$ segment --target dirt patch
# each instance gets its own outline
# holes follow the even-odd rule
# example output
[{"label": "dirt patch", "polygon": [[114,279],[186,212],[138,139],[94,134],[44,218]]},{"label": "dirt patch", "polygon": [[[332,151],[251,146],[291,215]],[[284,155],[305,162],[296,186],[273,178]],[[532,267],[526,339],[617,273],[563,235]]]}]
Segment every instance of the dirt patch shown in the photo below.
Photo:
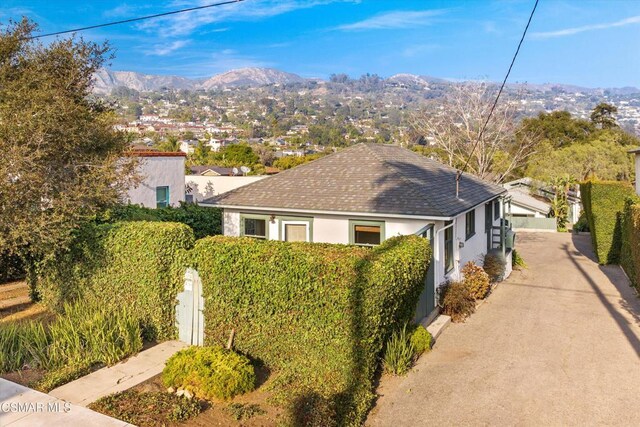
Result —
[{"label": "dirt patch", "polygon": [[13,382],[27,387],[31,384],[41,379],[44,375],[44,371],[37,369],[30,369],[29,368],[18,371],[11,372],[0,375],[0,377]]},{"label": "dirt patch", "polygon": [[[264,381],[268,375],[267,369],[257,369],[258,384],[264,383],[254,391],[227,401],[203,402],[203,408],[201,413],[195,417],[181,423],[167,423],[166,418],[164,421],[167,426],[177,425],[194,427],[223,426],[235,427],[240,426],[253,427],[278,425],[284,411],[268,402],[272,394],[265,390],[269,380]],[[158,375],[130,389],[141,392],[166,392],[166,388],[162,383],[160,375]],[[245,417],[239,420],[235,418]]]},{"label": "dirt patch", "polygon": [[54,315],[46,309],[42,304],[31,302],[29,295],[29,288],[26,282],[21,281],[19,282],[12,282],[0,285],[0,322],[6,322],[22,320],[50,320]]}]

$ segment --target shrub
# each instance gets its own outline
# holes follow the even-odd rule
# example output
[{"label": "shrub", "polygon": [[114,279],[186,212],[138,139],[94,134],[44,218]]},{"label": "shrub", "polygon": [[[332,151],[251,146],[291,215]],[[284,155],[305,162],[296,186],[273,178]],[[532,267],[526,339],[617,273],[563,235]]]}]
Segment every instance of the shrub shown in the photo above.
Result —
[{"label": "shrub", "polygon": [[512,264],[515,269],[524,269],[528,268],[526,263],[522,257],[519,252],[518,252],[514,249],[512,252]]},{"label": "shrub", "polygon": [[196,239],[222,234],[222,214],[221,209],[208,207],[204,207],[191,203],[181,203],[179,207],[169,207],[154,209],[131,204],[125,205],[118,205],[109,209],[98,218],[98,223],[110,223],[126,221],[154,221],[182,223],[188,225],[192,229]]},{"label": "shrub", "polygon": [[463,283],[468,287],[471,294],[475,299],[484,299],[490,290],[490,282],[489,275],[479,266],[478,266],[471,261],[464,265],[461,271],[463,275]]},{"label": "shrub", "polygon": [[193,246],[194,238],[192,230],[184,224],[140,221],[98,225],[87,225],[77,233],[74,243],[67,253],[59,254],[52,260],[38,266],[35,287],[45,305],[53,309],[61,310],[64,303],[79,300],[92,304],[115,308],[127,307],[131,315],[141,320],[146,339],[166,339],[175,336],[175,302],[177,293],[181,290],[182,284],[172,272],[171,267],[174,260],[182,251]]},{"label": "shrub", "polygon": [[608,181],[587,181],[580,185],[583,206],[591,232],[592,244],[598,260],[599,264],[619,264],[622,232],[620,221],[626,198],[634,195],[633,187],[628,182]]},{"label": "shrub", "polygon": [[620,263],[628,276],[633,286],[640,292],[640,205],[638,205],[638,198],[633,197],[626,200],[624,209],[621,218],[621,242]]},{"label": "shrub", "polygon": [[252,418],[258,415],[262,415],[266,413],[259,405],[255,404],[231,403],[226,409],[229,414],[236,420],[239,421]]},{"label": "shrub", "polygon": [[220,347],[201,347],[193,346],[177,352],[168,360],[162,374],[162,380],[166,386],[181,388],[191,391],[198,397],[206,399],[228,399],[255,389],[256,379],[254,368],[246,357]]},{"label": "shrub", "polygon": [[574,224],[572,228],[574,232],[588,232],[590,231],[589,226],[585,212],[584,208],[581,212],[577,222]]},{"label": "shrub", "polygon": [[415,349],[411,340],[407,333],[406,324],[402,329],[395,331],[387,342],[384,357],[384,366],[385,372],[395,375],[404,375],[410,368],[414,358],[415,353]]},{"label": "shrub", "polygon": [[442,307],[444,314],[449,315],[454,322],[462,322],[475,311],[475,299],[471,294],[468,287],[464,283],[456,281],[452,281],[446,283],[439,288],[439,296],[440,306]]},{"label": "shrub", "polygon": [[180,397],[174,394],[159,392],[141,392],[134,390],[127,390],[104,397],[89,405],[90,409],[121,420],[134,425],[149,426],[163,426],[178,422],[183,422],[198,415],[202,410],[200,403],[196,400]]},{"label": "shrub", "polygon": [[312,401],[328,401],[340,424],[359,424],[369,408],[373,397],[373,379],[385,344],[395,325],[407,323],[413,317],[431,255],[428,241],[413,235],[389,239],[374,249],[340,245],[280,242],[218,236],[199,240],[194,247],[189,265],[197,269],[202,280],[205,303],[205,341],[210,344],[224,345],[232,328],[236,330],[234,346],[241,352],[261,360],[279,374],[273,383],[278,398],[286,403],[304,396],[317,395]]},{"label": "shrub", "polygon": [[432,335],[421,325],[415,325],[412,329],[409,336],[409,340],[414,350],[414,357],[417,358],[426,351],[430,351],[432,344]]},{"label": "shrub", "polygon": [[11,255],[7,253],[0,253],[0,284],[3,283],[15,280],[23,279],[25,276],[25,269],[23,263],[22,258],[16,255]]},{"label": "shrub", "polygon": [[483,269],[487,274],[491,282],[496,282],[501,280],[504,276],[506,269],[506,261],[504,256],[500,250],[496,250],[494,249],[485,254],[483,264]]},{"label": "shrub", "polygon": [[75,380],[90,373],[91,371],[91,365],[83,363],[81,364],[75,364],[64,366],[45,372],[42,378],[30,384],[29,387],[42,392],[46,393],[58,387]]}]

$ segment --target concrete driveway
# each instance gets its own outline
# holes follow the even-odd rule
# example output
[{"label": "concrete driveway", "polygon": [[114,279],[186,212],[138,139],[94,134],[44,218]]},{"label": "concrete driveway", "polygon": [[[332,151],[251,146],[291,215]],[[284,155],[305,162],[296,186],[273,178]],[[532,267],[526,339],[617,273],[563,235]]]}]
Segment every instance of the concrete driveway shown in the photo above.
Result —
[{"label": "concrete driveway", "polygon": [[498,286],[492,295],[465,324],[452,324],[441,336],[432,352],[422,357],[407,377],[386,379],[379,391],[381,395],[367,422],[370,426],[489,425],[611,425],[640,426],[640,301],[618,266],[599,266],[594,260],[589,236],[551,233],[519,233],[517,247],[530,268],[512,276]]}]

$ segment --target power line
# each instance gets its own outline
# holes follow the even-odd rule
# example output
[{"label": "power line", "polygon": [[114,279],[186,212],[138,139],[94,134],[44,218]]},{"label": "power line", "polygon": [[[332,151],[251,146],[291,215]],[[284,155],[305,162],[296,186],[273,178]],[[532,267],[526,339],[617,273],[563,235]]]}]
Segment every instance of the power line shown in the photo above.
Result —
[{"label": "power line", "polygon": [[536,0],[520,40],[507,72],[503,80],[497,95],[481,130],[475,143],[471,150],[463,167],[458,173],[456,179],[456,196],[458,196],[459,182],[462,175],[465,171],[473,154],[483,135],[493,114],[508,78],[510,74],[523,42],[533,17],[538,5],[539,0]]},{"label": "power line", "polygon": [[241,2],[245,0],[230,0],[221,2],[195,7],[188,8],[162,13],[150,15],[134,18],[106,23],[67,30],[43,34],[41,35],[32,36],[25,38],[28,40],[37,39],[46,37],[78,32],[93,29],[116,25],[133,22],[151,19],[166,16],[199,10]]}]

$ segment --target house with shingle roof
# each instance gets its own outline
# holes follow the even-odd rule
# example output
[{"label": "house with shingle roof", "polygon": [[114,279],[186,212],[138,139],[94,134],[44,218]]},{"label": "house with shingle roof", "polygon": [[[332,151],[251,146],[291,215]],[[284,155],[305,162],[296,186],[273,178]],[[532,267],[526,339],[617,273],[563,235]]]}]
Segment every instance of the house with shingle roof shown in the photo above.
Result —
[{"label": "house with shingle roof", "polygon": [[202,205],[223,208],[223,234],[231,236],[248,236],[260,239],[348,244],[374,246],[393,236],[414,234],[431,239],[434,255],[426,290],[418,310],[423,315],[429,314],[435,307],[436,284],[440,284],[451,278],[459,278],[461,268],[468,260],[482,264],[482,257],[488,250],[504,244],[503,200],[507,189],[463,173],[456,192],[456,170],[412,151],[393,145],[362,143],[264,179],[203,201]]}]

